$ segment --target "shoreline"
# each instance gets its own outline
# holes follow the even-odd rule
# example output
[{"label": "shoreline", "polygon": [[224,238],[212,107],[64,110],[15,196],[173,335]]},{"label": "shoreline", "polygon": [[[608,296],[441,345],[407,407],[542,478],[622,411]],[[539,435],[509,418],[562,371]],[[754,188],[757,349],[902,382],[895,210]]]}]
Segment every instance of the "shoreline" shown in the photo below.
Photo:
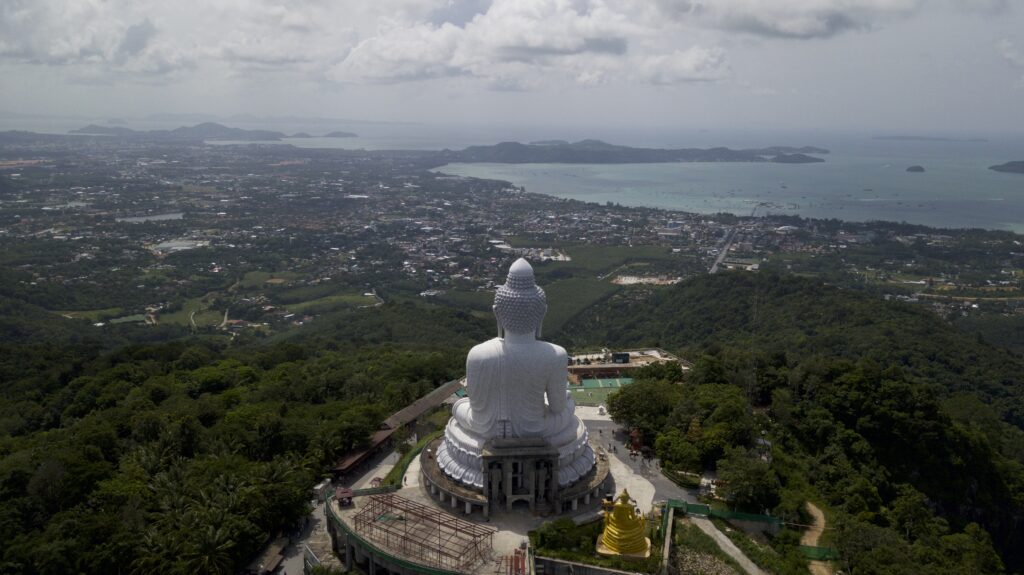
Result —
[{"label": "shoreline", "polygon": [[[602,204],[609,201],[627,207],[700,215],[727,214],[738,217],[750,217],[751,211],[756,209],[758,217],[798,217],[811,220],[835,220],[857,224],[911,225],[937,230],[963,231],[975,229],[1024,235],[1024,222],[997,221],[987,218],[956,224],[934,220],[943,218],[885,218],[890,214],[902,212],[908,216],[946,212],[952,217],[978,213],[970,209],[989,204],[1001,206],[993,214],[1003,215],[1010,210],[1006,197],[968,199],[943,197],[933,198],[912,198],[913,193],[901,188],[894,192],[880,188],[864,188],[842,182],[833,184],[847,188],[831,196],[823,194],[813,198],[805,188],[812,188],[817,182],[801,180],[802,171],[820,166],[792,166],[758,163],[684,162],[655,164],[546,164],[452,163],[430,168],[431,172],[448,176],[496,180],[526,191],[560,199]],[[722,175],[726,172],[752,177],[751,171],[771,171],[779,168],[790,171],[791,177],[784,182],[777,179],[778,172],[762,178],[762,189],[745,191],[740,188],[686,193],[686,188],[700,188],[702,182],[684,179],[673,181],[665,177],[688,172],[701,172]],[[629,186],[621,186],[608,175],[617,171],[623,172],[621,181]],[[1024,194],[1018,192],[1016,200],[1024,211]],[[901,167],[895,174],[897,178],[906,174]],[[724,186],[720,180],[710,185]],[[955,209],[944,204],[959,204]]]}]

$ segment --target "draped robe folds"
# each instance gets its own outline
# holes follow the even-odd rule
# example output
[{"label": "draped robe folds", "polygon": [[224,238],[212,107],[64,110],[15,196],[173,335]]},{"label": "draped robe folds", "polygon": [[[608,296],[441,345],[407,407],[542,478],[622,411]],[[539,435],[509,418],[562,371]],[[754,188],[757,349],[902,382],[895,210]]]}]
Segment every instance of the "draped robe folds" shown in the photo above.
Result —
[{"label": "draped robe folds", "polygon": [[467,357],[467,396],[454,403],[443,443],[438,447],[437,462],[444,472],[456,481],[482,489],[483,474],[482,449],[487,440],[497,438],[522,438],[543,437],[558,453],[558,485],[566,486],[584,476],[595,465],[595,455],[589,445],[587,429],[575,414],[575,405],[567,391],[567,354],[561,346],[535,340],[532,334],[506,334],[506,338],[496,338],[475,346]]},{"label": "draped robe folds", "polygon": [[567,407],[566,389],[567,361],[566,351],[559,346],[539,341],[513,342],[497,338],[474,347],[467,358],[467,383],[468,401],[464,400],[456,407],[454,415],[462,426],[486,439],[497,437],[534,437],[557,431],[553,426],[564,422],[561,416]]}]

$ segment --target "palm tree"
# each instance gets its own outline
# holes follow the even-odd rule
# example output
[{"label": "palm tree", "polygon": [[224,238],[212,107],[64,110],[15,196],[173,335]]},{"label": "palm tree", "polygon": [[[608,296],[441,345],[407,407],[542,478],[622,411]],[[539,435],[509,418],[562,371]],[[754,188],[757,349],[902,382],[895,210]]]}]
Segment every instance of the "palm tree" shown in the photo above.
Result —
[{"label": "palm tree", "polygon": [[233,554],[235,543],[224,529],[218,528],[208,524],[204,527],[193,532],[192,540],[185,547],[184,551],[181,555],[180,569],[183,573],[215,575],[233,573],[235,560]]},{"label": "palm tree", "polygon": [[155,528],[150,528],[143,535],[139,544],[135,559],[131,565],[131,573],[135,575],[145,575],[169,573],[173,564],[174,559],[179,553],[178,543],[175,537],[170,537]]}]

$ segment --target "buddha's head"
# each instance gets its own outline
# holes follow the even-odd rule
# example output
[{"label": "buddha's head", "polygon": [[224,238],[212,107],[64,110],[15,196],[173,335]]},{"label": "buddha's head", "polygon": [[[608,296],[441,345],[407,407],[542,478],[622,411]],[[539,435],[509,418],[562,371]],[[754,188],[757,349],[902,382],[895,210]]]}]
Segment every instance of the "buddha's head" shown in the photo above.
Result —
[{"label": "buddha's head", "polygon": [[493,308],[499,327],[499,337],[504,332],[511,334],[534,334],[539,337],[543,320],[547,310],[546,295],[542,288],[536,285],[532,267],[525,259],[521,258],[512,264],[509,270],[506,283],[498,287],[495,297]]}]

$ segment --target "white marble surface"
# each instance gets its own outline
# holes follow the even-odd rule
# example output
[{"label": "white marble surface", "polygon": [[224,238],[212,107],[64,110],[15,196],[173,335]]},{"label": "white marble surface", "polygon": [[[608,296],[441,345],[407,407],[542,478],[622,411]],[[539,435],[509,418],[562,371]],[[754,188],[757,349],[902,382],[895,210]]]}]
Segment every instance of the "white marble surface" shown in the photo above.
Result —
[{"label": "white marble surface", "polygon": [[566,486],[576,481],[593,467],[595,459],[589,444],[586,428],[575,414],[575,406],[566,388],[568,357],[563,348],[537,339],[547,306],[543,290],[536,285],[532,267],[521,257],[511,267],[505,284],[497,290],[494,308],[501,336],[475,346],[467,356],[467,396],[453,404],[453,416],[446,427],[445,438],[437,453],[437,461],[447,475],[458,482],[477,488],[483,488],[482,450],[486,441],[497,438],[545,438],[559,453],[559,485]]}]

